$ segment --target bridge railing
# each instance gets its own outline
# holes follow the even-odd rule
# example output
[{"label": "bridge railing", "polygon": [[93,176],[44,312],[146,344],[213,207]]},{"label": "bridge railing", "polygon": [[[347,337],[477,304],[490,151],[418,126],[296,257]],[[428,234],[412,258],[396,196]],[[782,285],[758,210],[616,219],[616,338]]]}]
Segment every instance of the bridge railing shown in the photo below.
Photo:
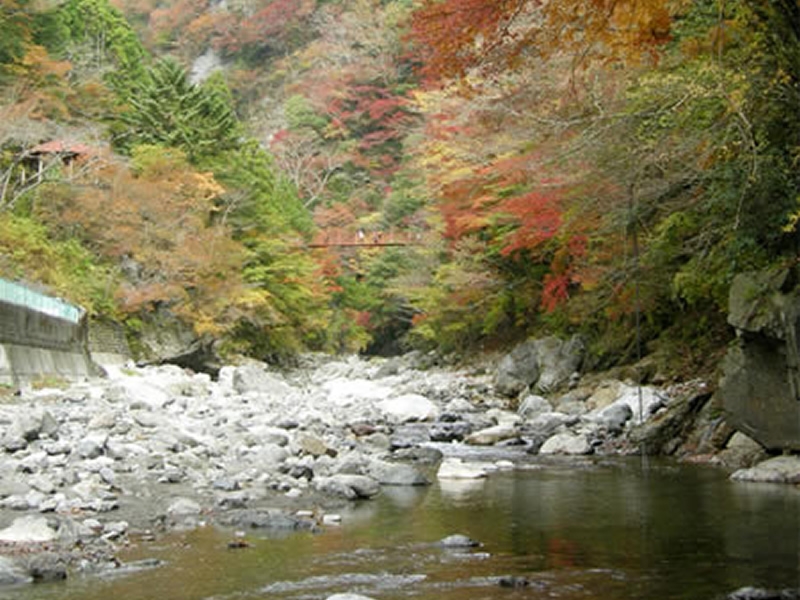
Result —
[{"label": "bridge railing", "polygon": [[83,317],[84,310],[63,300],[36,292],[24,286],[0,278],[0,301],[19,306],[25,307],[34,311],[74,323],[79,323]]}]

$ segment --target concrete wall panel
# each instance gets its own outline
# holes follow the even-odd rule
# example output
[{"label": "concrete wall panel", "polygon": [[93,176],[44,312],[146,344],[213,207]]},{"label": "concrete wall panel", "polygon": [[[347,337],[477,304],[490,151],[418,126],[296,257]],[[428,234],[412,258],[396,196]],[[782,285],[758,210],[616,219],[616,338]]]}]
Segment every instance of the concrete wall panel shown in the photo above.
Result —
[{"label": "concrete wall panel", "polygon": [[0,383],[11,385],[53,377],[72,380],[87,377],[93,373],[93,366],[87,348],[87,328],[85,318],[75,322],[25,306],[0,300]]}]

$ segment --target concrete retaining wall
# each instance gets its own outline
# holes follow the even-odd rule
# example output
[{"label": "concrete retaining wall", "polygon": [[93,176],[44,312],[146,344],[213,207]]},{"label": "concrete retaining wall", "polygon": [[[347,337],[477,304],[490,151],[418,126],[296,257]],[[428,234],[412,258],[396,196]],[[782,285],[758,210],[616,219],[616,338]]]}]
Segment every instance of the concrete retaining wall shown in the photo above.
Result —
[{"label": "concrete retaining wall", "polygon": [[74,380],[86,377],[96,372],[88,353],[86,318],[79,312],[62,312],[55,314],[10,301],[0,300],[0,384],[12,385],[55,377]]}]

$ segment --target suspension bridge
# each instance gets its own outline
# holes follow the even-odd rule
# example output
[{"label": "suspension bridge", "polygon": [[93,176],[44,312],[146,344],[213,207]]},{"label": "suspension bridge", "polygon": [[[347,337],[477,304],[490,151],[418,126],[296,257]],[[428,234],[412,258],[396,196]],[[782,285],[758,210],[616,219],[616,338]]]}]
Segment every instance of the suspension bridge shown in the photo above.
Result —
[{"label": "suspension bridge", "polygon": [[354,231],[350,229],[338,228],[327,228],[320,231],[306,247],[311,248],[345,248],[349,247],[364,248],[419,246],[424,245],[422,233],[416,232],[388,230],[389,231],[367,231],[360,229]]}]

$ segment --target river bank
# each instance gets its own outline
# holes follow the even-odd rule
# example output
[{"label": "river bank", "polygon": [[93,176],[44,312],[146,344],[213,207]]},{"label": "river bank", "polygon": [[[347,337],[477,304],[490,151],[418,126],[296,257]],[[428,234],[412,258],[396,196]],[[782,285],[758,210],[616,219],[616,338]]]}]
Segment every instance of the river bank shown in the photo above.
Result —
[{"label": "river bank", "polygon": [[[26,389],[5,398],[0,408],[3,435],[0,441],[0,582],[10,584],[66,578],[72,573],[121,569],[116,550],[127,543],[157,539],[162,533],[214,523],[231,529],[231,547],[239,543],[240,533],[256,529],[294,531],[336,526],[339,508],[353,501],[376,497],[385,486],[425,486],[433,480],[483,478],[498,470],[516,468],[512,460],[495,460],[486,447],[514,448],[516,452],[546,455],[664,453],[715,461],[726,468],[749,466],[767,455],[762,450],[732,433],[714,411],[709,383],[697,381],[663,387],[641,386],[608,377],[573,377],[560,391],[542,395],[525,390],[514,396],[499,392],[497,364],[466,368],[431,365],[425,356],[411,355],[387,360],[307,356],[297,368],[281,372],[257,362],[223,368],[218,380],[175,367],[109,367],[107,377],[50,389]],[[481,449],[472,453],[452,452],[459,448]]]}]

